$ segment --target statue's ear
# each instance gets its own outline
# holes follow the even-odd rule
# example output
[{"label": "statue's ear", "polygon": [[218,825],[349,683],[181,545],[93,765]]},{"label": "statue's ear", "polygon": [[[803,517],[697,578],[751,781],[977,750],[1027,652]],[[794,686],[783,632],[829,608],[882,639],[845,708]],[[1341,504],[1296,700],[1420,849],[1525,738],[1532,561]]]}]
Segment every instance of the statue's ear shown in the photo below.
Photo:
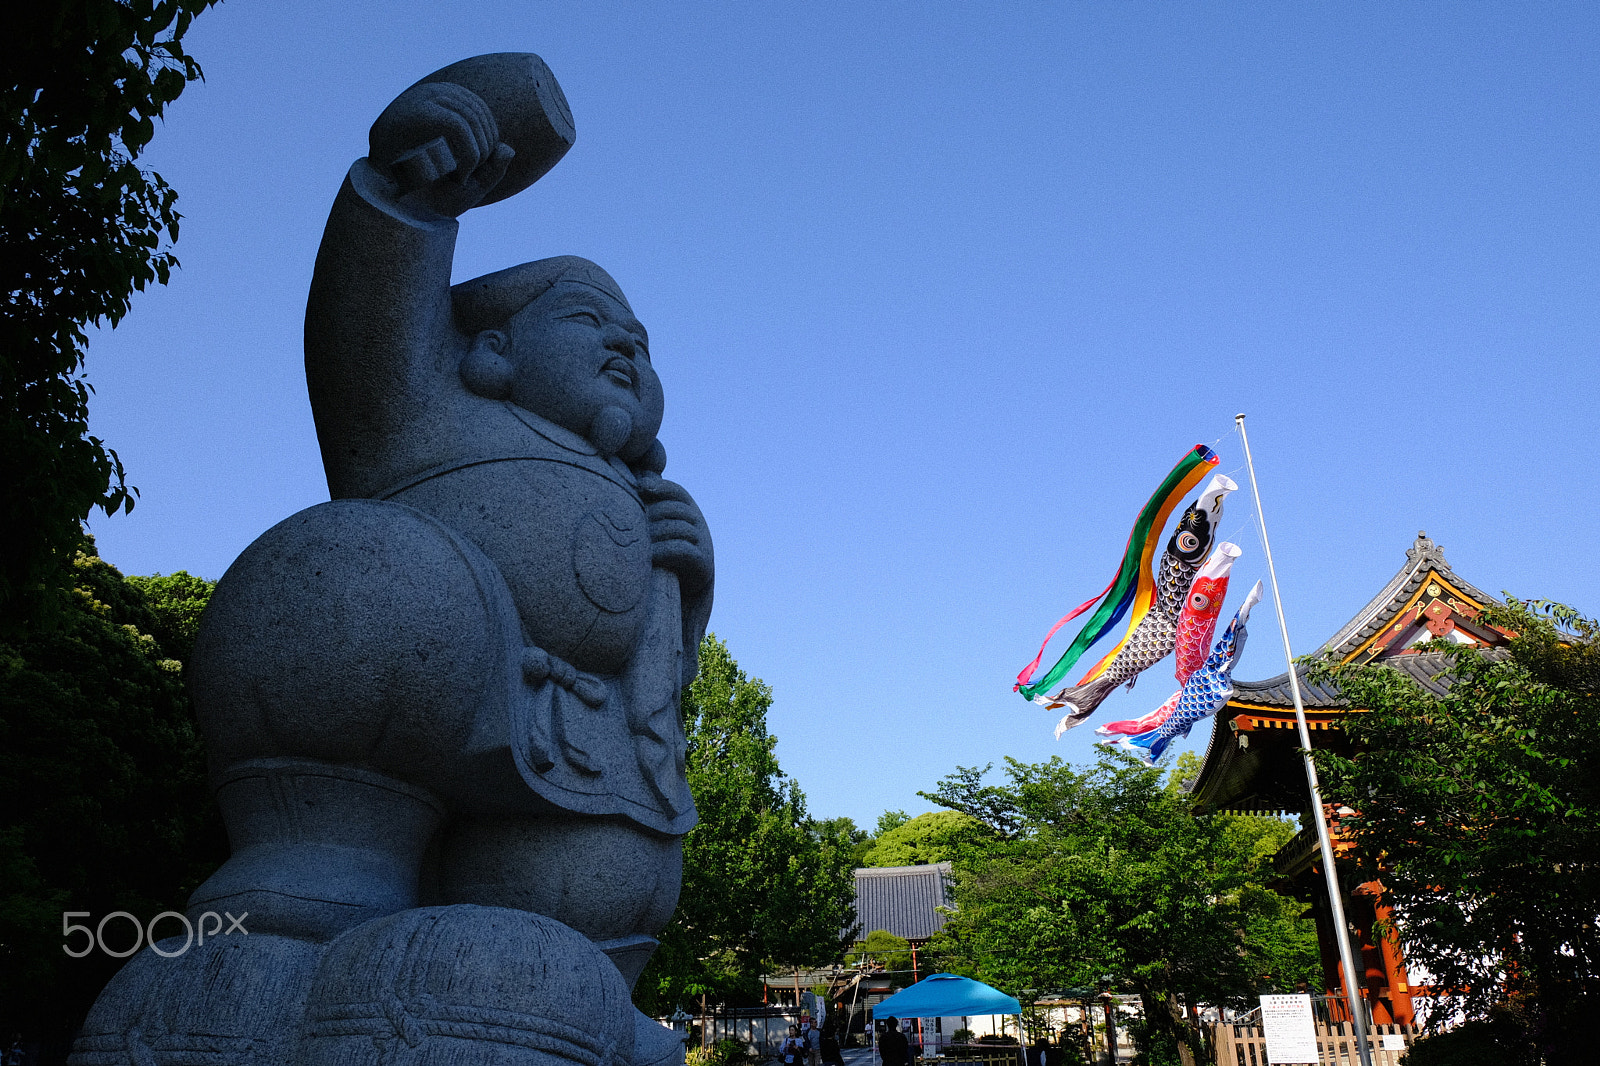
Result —
[{"label": "statue's ear", "polygon": [[497,330],[486,330],[477,334],[468,353],[461,362],[460,375],[468,389],[479,396],[496,400],[508,399],[511,391],[514,369],[511,363],[503,354],[509,342],[507,335]]}]

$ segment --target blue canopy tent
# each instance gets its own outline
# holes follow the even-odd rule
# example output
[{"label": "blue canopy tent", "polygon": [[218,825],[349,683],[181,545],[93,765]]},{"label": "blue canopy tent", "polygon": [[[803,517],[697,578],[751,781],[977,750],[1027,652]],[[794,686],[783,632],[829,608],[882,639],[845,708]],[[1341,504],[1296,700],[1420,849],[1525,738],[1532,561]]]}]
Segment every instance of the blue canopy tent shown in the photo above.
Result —
[{"label": "blue canopy tent", "polygon": [[[932,975],[876,1004],[872,1009],[873,1018],[921,1018],[980,1015],[1004,1015],[1021,1016],[1021,1007],[1018,1000],[984,983],[947,973]],[[1021,1027],[1019,1018],[1019,1041],[1021,1037]]]},{"label": "blue canopy tent", "polygon": [[878,1003],[873,1009],[874,1017],[915,1018],[1003,1014],[1016,1016],[1022,1012],[1018,1000],[984,983],[947,973],[932,975]]}]

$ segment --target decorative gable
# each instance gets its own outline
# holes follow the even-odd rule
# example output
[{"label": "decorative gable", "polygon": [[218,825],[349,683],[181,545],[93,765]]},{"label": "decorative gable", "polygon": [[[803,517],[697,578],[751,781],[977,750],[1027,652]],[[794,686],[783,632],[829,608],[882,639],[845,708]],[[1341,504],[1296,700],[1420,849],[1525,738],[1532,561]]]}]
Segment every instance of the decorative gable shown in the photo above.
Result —
[{"label": "decorative gable", "polygon": [[[1477,621],[1484,608],[1498,601],[1455,573],[1437,544],[1420,531],[1399,571],[1361,610],[1319,649],[1319,655],[1362,666],[1379,660],[1405,673],[1432,692],[1444,692],[1448,657],[1422,648],[1429,640],[1440,638],[1492,649],[1508,643],[1506,633]],[[1219,713],[1199,776],[1188,785],[1204,808],[1286,812],[1302,811],[1308,800],[1300,757],[1291,686],[1286,672],[1263,681],[1235,681],[1235,695]],[[1336,687],[1308,683],[1302,666],[1298,670],[1303,706],[1314,738],[1337,729],[1336,718],[1347,709]]]}]

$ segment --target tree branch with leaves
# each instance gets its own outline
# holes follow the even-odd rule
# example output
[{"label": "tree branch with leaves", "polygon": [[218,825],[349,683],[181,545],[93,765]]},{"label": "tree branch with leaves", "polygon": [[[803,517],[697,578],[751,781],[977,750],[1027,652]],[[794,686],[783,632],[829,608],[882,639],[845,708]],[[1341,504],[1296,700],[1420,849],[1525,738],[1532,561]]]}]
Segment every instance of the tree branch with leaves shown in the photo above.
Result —
[{"label": "tree branch with leaves", "polygon": [[1519,1015],[1526,1040],[1554,1054],[1575,1050],[1579,1022],[1600,1012],[1600,746],[1600,627],[1560,603],[1509,599],[1477,619],[1514,635],[1507,650],[1492,653],[1437,640],[1426,647],[1451,659],[1447,693],[1438,696],[1384,665],[1355,667],[1313,661],[1312,682],[1336,684],[1351,710],[1339,722],[1354,747],[1348,755],[1320,748],[1314,755],[1329,798],[1353,809],[1340,826],[1357,843],[1358,877],[1379,880],[1398,917],[1392,930],[1407,960],[1432,976],[1432,992],[1443,998],[1439,1019],[1459,1010],[1479,1019],[1506,1007]]},{"label": "tree branch with leaves", "polygon": [[7,60],[0,86],[0,227],[0,294],[0,486],[0,626],[14,632],[54,602],[45,587],[66,583],[85,517],[97,506],[109,514],[132,508],[136,494],[115,451],[88,431],[90,386],[83,372],[89,326],[118,324],[129,311],[133,292],[167,282],[177,262],[169,247],[178,234],[177,192],[137,161],[154,136],[155,122],[202,71],[181,43],[195,16],[217,0],[63,0],[53,3],[18,5],[6,18]]},{"label": "tree branch with leaves", "polygon": [[773,699],[770,686],[745,674],[722,641],[709,634],[700,645],[700,673],[684,694],[682,707],[688,745],[687,770],[700,821],[684,838],[684,877],[678,908],[635,993],[642,1009],[664,1013],[702,997],[721,1003],[760,1002],[760,977],[771,967],[813,966],[836,961],[849,943],[855,922],[853,864],[857,841],[849,820],[816,821],[808,816],[803,791],[781,769],[766,718]]}]

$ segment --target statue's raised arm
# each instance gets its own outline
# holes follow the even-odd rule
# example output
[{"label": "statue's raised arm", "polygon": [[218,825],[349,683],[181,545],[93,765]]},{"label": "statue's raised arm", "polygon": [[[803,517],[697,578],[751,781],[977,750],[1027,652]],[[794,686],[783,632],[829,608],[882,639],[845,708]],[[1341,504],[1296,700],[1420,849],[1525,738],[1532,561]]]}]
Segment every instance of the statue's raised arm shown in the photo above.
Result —
[{"label": "statue's raised arm", "polygon": [[422,411],[445,419],[454,380],[472,341],[454,324],[449,290],[458,216],[471,208],[505,199],[534,183],[560,161],[576,139],[569,108],[556,80],[537,55],[499,52],[447,66],[405,90],[380,114],[369,133],[369,155],[354,162],[331,210],[317,260],[306,312],[306,357],[308,384],[331,493],[336,498],[373,495],[455,445],[418,431]]}]

